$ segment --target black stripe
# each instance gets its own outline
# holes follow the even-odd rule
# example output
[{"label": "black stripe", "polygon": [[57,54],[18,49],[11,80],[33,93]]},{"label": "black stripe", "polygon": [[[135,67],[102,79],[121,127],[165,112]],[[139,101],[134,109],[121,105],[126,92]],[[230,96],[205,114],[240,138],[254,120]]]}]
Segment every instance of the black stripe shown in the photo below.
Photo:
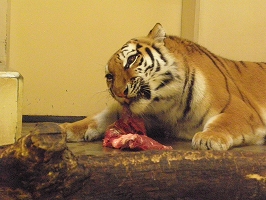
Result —
[{"label": "black stripe", "polygon": [[144,74],[145,73],[150,69],[153,69],[154,65],[153,64],[149,66],[144,70]]},{"label": "black stripe", "polygon": [[144,60],[142,56],[139,63],[139,66],[142,65],[142,64]]},{"label": "black stripe", "polygon": [[195,70],[194,68],[191,74],[191,78],[190,83],[188,87],[188,93],[186,101],[186,105],[184,110],[183,113],[183,119],[185,119],[190,111],[191,109],[191,105],[193,98],[193,91],[195,79]]},{"label": "black stripe", "polygon": [[[132,90],[131,89],[132,92],[131,93],[135,91],[137,87],[138,84],[135,83],[134,85],[132,82],[131,86]],[[132,86],[133,84],[133,88]]]},{"label": "black stripe", "polygon": [[154,50],[155,48],[155,51],[159,54],[161,59],[167,64],[167,61],[161,52],[159,48],[154,45],[152,46]]},{"label": "black stripe", "polygon": [[144,61],[144,67],[148,66],[147,65],[147,63],[145,59]]},{"label": "black stripe", "polygon": [[156,97],[152,100],[158,102],[160,101],[159,97]]},{"label": "black stripe", "polygon": [[138,71],[140,74],[142,72],[142,68],[140,67],[138,67],[136,71]]},{"label": "black stripe", "polygon": [[125,59],[125,51],[122,51],[122,55]]},{"label": "black stripe", "polygon": [[[161,70],[161,67],[159,66],[157,66],[155,72],[157,72]],[[158,65],[160,64],[158,63],[157,63]]]},{"label": "black stripe", "polygon": [[130,53],[135,51],[133,48],[131,51],[127,51],[126,55],[128,55]]},{"label": "black stripe", "polygon": [[202,55],[204,54],[201,49],[203,48],[206,49],[198,44],[194,43],[193,45],[194,49],[196,49],[199,54]]},{"label": "black stripe", "polygon": [[263,63],[255,63],[263,70],[265,70],[266,69],[263,65]]},{"label": "black stripe", "polygon": [[240,60],[241,65],[245,67],[246,69],[247,67],[247,66],[245,62],[241,61]]},{"label": "black stripe", "polygon": [[[243,95],[241,90],[239,88],[234,79],[230,74],[224,63],[220,60],[217,56],[213,55],[216,60],[218,60],[223,68],[226,70],[228,76],[231,80],[235,86],[238,91],[240,95],[242,100],[245,101],[244,99],[244,95]],[[236,64],[233,60],[232,62],[234,62]]]},{"label": "black stripe", "polygon": [[188,65],[187,61],[185,57],[182,58],[184,58],[183,63],[184,63],[186,72],[185,73],[185,79],[182,93],[181,98],[185,92],[186,87],[188,83],[190,71],[190,69]]},{"label": "black stripe", "polygon": [[143,95],[143,97],[147,98],[145,99],[150,99],[151,97],[151,93],[149,85],[145,84],[146,85],[142,85],[140,89],[141,95]]},{"label": "black stripe", "polygon": [[247,100],[246,98],[246,101],[245,102],[249,104],[251,108],[255,111],[259,118],[263,125],[264,124],[265,125],[262,118],[261,117],[259,113],[251,103],[248,98]]},{"label": "black stripe", "polygon": [[117,55],[116,55],[116,56],[118,60],[121,60],[118,53]]},{"label": "black stripe", "polygon": [[169,35],[168,38],[172,40],[177,41],[176,39],[178,38],[172,35]]},{"label": "black stripe", "polygon": [[[228,76],[231,80],[235,86],[238,91],[240,95],[242,100],[245,101],[245,99],[244,95],[243,95],[241,90],[239,88],[234,79],[230,74],[228,70],[225,66],[224,64],[218,57],[214,56],[220,63],[226,71]],[[233,61],[232,61],[232,62],[236,63]]]},{"label": "black stripe", "polygon": [[[231,77],[229,72],[227,68],[226,67],[226,66],[223,61],[225,60],[222,60],[218,57],[216,55],[212,54],[212,55],[221,65],[226,71],[227,73],[231,78],[232,80],[232,77]],[[217,64],[217,66],[218,66],[218,65]]]},{"label": "black stripe", "polygon": [[169,71],[168,71],[164,73],[164,76],[171,77],[169,78],[173,79],[173,74]]},{"label": "black stripe", "polygon": [[[228,76],[231,80],[235,86],[240,95],[242,100],[245,101],[245,99],[244,95],[243,95],[241,90],[239,88],[233,77],[231,76],[228,70],[225,66],[225,64],[221,61],[220,60],[220,59],[215,56],[215,57],[220,63],[224,68],[226,71]],[[239,69],[239,67],[236,63],[235,61],[230,61],[233,62]]]},{"label": "black stripe", "polygon": [[172,82],[174,78],[171,72],[168,71],[164,74],[162,75],[165,76],[165,79],[162,80],[160,85],[156,88],[154,89],[157,90],[167,85]]},{"label": "black stripe", "polygon": [[242,73],[239,66],[238,66],[236,62],[232,61],[234,64],[234,65],[239,73],[241,74]]},{"label": "black stripe", "polygon": [[125,45],[121,48],[121,52],[122,51],[129,46],[128,45],[127,43],[126,45]]},{"label": "black stripe", "polygon": [[193,125],[193,128],[200,128],[198,127],[202,126],[203,123],[210,110],[210,106],[203,115],[198,123],[198,125],[197,123],[194,127]]},{"label": "black stripe", "polygon": [[136,47],[137,50],[143,46],[138,43]]},{"label": "black stripe", "polygon": [[145,50],[150,57],[152,61],[153,62],[154,62],[154,58],[152,53],[150,49],[147,47],[146,46]]},{"label": "black stripe", "polygon": [[[231,94],[229,90],[228,82],[227,77],[224,72],[223,72],[215,61],[214,58],[218,59],[216,58],[218,57],[216,57],[211,53],[209,51],[205,52],[207,51],[203,51],[203,49],[201,49],[204,54],[211,60],[214,65],[220,72],[224,78],[225,82],[226,90],[228,94],[228,100],[224,107],[221,111],[222,114],[226,109],[230,103],[231,101]],[[218,61],[221,63],[221,62],[219,59]]]}]

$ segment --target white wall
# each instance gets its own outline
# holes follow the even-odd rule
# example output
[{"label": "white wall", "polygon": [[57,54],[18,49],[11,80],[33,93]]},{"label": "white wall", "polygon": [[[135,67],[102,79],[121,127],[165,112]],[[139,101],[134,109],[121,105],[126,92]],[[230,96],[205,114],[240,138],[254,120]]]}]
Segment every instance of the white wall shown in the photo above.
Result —
[{"label": "white wall", "polygon": [[[150,0],[137,0],[133,1],[119,0],[87,0],[22,0],[16,1],[8,0],[10,8],[10,31],[8,49],[8,63],[10,67],[20,72],[24,77],[24,94],[23,115],[89,115],[103,109],[107,103],[112,99],[106,90],[104,75],[104,66],[112,54],[125,42],[132,37],[146,35],[156,22],[161,22],[169,34],[181,35],[181,18],[182,0],[170,0],[166,1]],[[190,30],[195,32],[190,37],[217,54],[228,58],[240,60],[266,61],[266,0],[183,0],[183,5],[187,5],[183,16],[182,27],[189,24],[188,35]]]},{"label": "white wall", "polygon": [[0,0],[0,71],[2,67],[3,69],[6,62],[6,47],[7,31],[6,32],[7,24],[7,4],[8,6],[7,0]]},{"label": "white wall", "polygon": [[206,47],[217,54],[229,58],[239,60],[262,61],[266,61],[266,0],[203,0],[200,3],[199,20],[198,43]]},{"label": "white wall", "polygon": [[15,1],[9,0],[9,5],[11,10],[10,19],[10,36],[8,64],[12,68],[20,72],[24,77],[24,94],[23,115],[58,115],[62,116],[67,115],[89,115],[103,109],[107,103],[112,99],[106,90],[106,85],[104,77],[104,67],[107,61],[115,51],[119,48],[128,40],[134,37],[146,35],[149,31],[157,22],[161,22],[167,31],[173,34],[179,35],[181,24],[181,0],[170,0],[166,1],[150,0],[136,0],[132,1],[122,0],[34,0],[21,0]]}]

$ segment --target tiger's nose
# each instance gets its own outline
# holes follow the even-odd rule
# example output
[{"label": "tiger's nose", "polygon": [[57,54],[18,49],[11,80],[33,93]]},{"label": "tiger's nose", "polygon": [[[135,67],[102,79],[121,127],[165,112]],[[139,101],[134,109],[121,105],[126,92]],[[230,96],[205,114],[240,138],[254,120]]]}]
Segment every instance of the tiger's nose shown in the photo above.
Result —
[{"label": "tiger's nose", "polygon": [[126,89],[124,91],[124,96],[126,97],[128,94],[128,87],[126,87]]},{"label": "tiger's nose", "polygon": [[116,96],[123,98],[126,98],[128,94],[129,90],[127,86],[125,89],[120,92],[116,93]]}]

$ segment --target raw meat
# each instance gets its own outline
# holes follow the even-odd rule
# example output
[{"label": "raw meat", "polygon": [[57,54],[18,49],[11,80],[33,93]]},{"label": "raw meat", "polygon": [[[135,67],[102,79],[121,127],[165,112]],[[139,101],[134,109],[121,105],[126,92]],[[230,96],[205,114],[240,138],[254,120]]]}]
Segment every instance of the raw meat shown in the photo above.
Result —
[{"label": "raw meat", "polygon": [[165,146],[154,140],[146,135],[146,132],[145,125],[142,118],[134,116],[132,116],[132,114],[127,106],[124,106],[121,119],[117,120],[116,122],[109,126],[107,130],[106,129],[105,137],[103,141],[103,146],[106,147],[110,147],[120,149],[145,150],[170,150],[173,148],[170,146]]}]

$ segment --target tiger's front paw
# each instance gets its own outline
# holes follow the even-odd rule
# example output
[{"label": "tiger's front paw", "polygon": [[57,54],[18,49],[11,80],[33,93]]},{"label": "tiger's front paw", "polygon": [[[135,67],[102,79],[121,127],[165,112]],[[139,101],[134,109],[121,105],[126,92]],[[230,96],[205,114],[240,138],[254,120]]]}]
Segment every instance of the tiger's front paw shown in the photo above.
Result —
[{"label": "tiger's front paw", "polygon": [[103,135],[104,134],[98,131],[93,123],[86,124],[82,124],[81,121],[77,121],[79,122],[69,123],[65,123],[60,125],[61,129],[62,127],[62,132],[66,134],[67,136],[67,141],[70,142],[90,141],[96,140],[101,138]]},{"label": "tiger's front paw", "polygon": [[103,133],[102,133],[96,129],[92,127],[88,127],[88,128],[85,133],[84,136],[84,140],[87,141],[93,141],[101,139],[103,137]]},{"label": "tiger's front paw", "polygon": [[72,123],[65,123],[58,125],[61,127],[62,131],[62,133],[67,135],[67,141],[70,142],[79,142],[84,140],[84,135],[86,130],[80,128],[76,126]]},{"label": "tiger's front paw", "polygon": [[193,149],[204,150],[227,150],[233,146],[233,140],[231,136],[227,134],[223,133],[209,132],[199,132],[195,134],[192,140],[192,145]]}]

